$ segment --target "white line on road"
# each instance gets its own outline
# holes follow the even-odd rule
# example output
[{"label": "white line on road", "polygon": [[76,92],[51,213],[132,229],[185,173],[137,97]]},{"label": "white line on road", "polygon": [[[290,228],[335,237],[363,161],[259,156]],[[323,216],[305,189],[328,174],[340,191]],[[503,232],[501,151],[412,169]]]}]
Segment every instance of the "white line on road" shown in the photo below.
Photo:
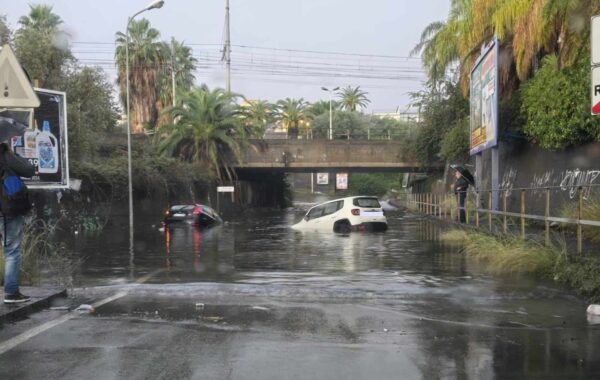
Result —
[{"label": "white line on road", "polygon": [[[17,346],[34,337],[75,317],[79,316],[78,311],[71,311],[69,313],[24,332],[4,342],[0,343],[0,355],[1,355]],[[92,305],[94,309],[113,301],[122,298],[128,294],[130,290],[136,286],[144,283],[154,276],[163,271],[163,269],[160,269],[138,279],[131,288],[96,302]]]}]

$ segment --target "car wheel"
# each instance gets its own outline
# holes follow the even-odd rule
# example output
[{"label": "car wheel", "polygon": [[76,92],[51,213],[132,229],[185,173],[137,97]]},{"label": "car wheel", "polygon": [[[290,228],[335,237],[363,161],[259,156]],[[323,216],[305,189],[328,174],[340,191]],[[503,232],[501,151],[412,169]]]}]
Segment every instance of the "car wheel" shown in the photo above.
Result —
[{"label": "car wheel", "polygon": [[336,223],[336,224],[334,228],[334,232],[345,234],[350,233],[351,231],[351,226],[349,222],[347,221],[343,221]]}]

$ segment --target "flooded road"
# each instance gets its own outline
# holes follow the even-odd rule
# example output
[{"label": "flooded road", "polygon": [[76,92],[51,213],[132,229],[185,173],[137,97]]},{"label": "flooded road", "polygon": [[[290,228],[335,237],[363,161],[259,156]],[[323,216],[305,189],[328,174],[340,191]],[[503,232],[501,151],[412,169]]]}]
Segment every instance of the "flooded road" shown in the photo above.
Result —
[{"label": "flooded road", "polygon": [[[128,249],[128,231],[115,222],[98,237],[77,236],[72,245],[84,258],[75,278],[79,287],[76,302],[92,303],[115,294],[122,295],[98,307],[95,314],[75,316],[0,356],[0,378],[21,378],[78,378],[91,369],[102,378],[280,379],[285,378],[351,379],[522,378],[600,378],[600,326],[586,319],[586,304],[570,291],[529,278],[491,277],[454,248],[439,243],[440,227],[420,218],[400,211],[388,212],[389,230],[384,233],[354,233],[347,235],[294,231],[288,228],[302,217],[302,207],[283,211],[251,211],[230,219],[226,225],[203,231],[185,226],[159,232],[160,216],[139,216],[134,252]],[[0,331],[0,340],[26,329],[18,324]],[[49,319],[58,312],[47,311]]]}]

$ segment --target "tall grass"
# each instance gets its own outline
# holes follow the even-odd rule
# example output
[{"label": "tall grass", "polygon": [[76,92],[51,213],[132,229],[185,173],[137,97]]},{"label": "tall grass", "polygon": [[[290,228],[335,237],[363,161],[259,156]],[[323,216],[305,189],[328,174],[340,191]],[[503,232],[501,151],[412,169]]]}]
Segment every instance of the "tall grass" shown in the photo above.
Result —
[{"label": "tall grass", "polygon": [[452,245],[460,245],[464,253],[470,258],[482,263],[487,271],[493,274],[500,275],[514,274],[521,275],[529,274],[559,282],[570,286],[580,293],[589,297],[594,301],[600,300],[600,257],[594,257],[575,258],[567,256],[565,245],[555,246],[546,246],[539,243],[524,240],[515,236],[496,237],[479,232],[460,230],[449,230],[441,235],[441,240]]},{"label": "tall grass", "polygon": [[[600,195],[596,195],[586,200],[584,200],[582,210],[582,219],[600,221]],[[600,244],[600,227],[588,226],[583,226],[582,232],[585,239],[597,244]],[[574,204],[570,204],[563,207],[560,212],[562,217],[573,218],[577,218],[578,214],[576,202]],[[568,225],[568,229],[574,229],[576,225]]]},{"label": "tall grass", "polygon": [[542,274],[550,272],[561,252],[555,247],[548,247],[532,242],[525,241],[516,237],[496,237],[482,233],[460,230],[453,230],[442,234],[442,240],[452,244],[460,244],[465,254],[475,260],[485,263],[489,272],[495,274],[523,274],[527,273]]},{"label": "tall grass", "polygon": [[[45,281],[52,284],[72,288],[73,286],[73,274],[79,262],[69,254],[62,244],[54,243],[51,241],[51,237],[54,233],[56,228],[56,224],[52,224],[39,219],[26,220],[22,245],[22,261],[20,279],[20,284],[31,285],[41,282],[43,276]],[[2,252],[0,259],[0,276],[4,278],[4,253]],[[0,251],[2,251],[2,244],[0,244]]]}]

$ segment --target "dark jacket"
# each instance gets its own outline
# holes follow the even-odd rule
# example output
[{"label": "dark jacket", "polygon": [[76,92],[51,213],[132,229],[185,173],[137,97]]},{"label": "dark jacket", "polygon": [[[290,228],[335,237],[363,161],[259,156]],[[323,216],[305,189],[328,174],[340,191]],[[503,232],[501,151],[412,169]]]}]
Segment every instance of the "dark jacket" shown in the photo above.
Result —
[{"label": "dark jacket", "polygon": [[0,143],[0,170],[6,170],[22,177],[28,178],[32,177],[35,173],[35,168],[28,160],[21,157],[13,153],[8,147],[7,143]]},{"label": "dark jacket", "polygon": [[460,177],[455,181],[454,186],[454,192],[455,194],[462,193],[466,192],[469,185],[469,183],[464,177]]}]

